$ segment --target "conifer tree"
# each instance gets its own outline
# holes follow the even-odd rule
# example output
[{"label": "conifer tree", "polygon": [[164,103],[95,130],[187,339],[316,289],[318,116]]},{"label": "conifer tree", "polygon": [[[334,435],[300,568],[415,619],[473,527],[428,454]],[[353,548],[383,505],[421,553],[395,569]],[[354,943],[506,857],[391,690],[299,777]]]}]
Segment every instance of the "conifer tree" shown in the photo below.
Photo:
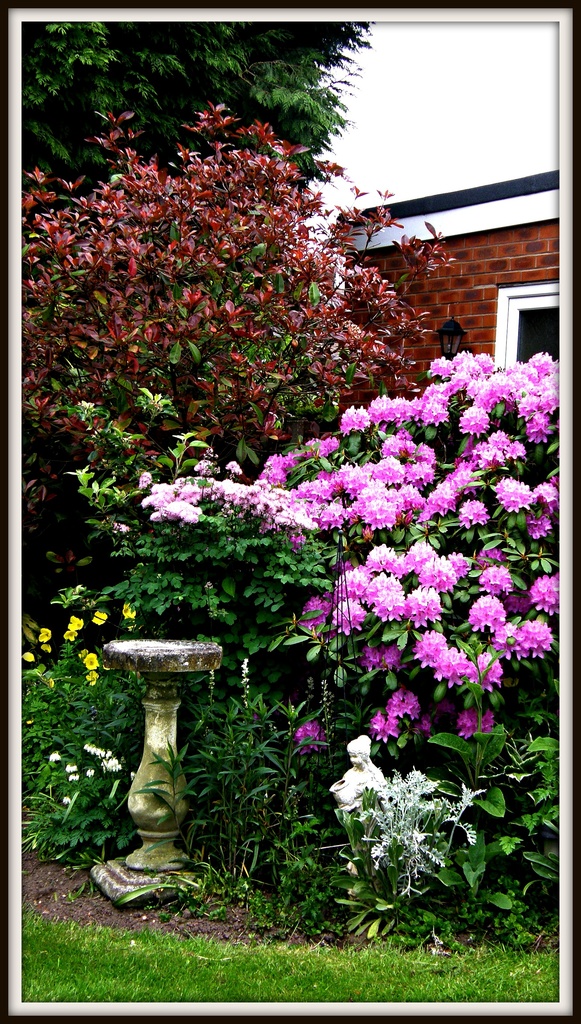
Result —
[{"label": "conifer tree", "polygon": [[340,98],[342,86],[354,75],[357,66],[349,53],[368,46],[365,22],[225,22],[203,21],[167,22],[22,22],[23,169],[38,168],[71,180],[84,173],[93,186],[106,172],[105,156],[85,140],[103,127],[98,115],[130,109],[135,112],[134,129],[143,131],[140,147],[145,157],[156,155],[164,166],[176,160],[175,140],[184,138],[183,124],[190,122],[195,112],[212,104],[223,103],[247,125],[257,119],[271,124],[278,136],[310,148],[299,160],[302,171],[310,178],[318,177],[315,160],[346,125],[345,107]]}]

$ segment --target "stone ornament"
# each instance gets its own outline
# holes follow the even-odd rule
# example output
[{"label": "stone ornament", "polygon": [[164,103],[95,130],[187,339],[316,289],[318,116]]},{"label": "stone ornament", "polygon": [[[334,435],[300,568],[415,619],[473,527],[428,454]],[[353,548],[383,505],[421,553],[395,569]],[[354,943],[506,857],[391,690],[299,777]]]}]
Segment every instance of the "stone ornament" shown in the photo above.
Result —
[{"label": "stone ornament", "polygon": [[331,786],[329,791],[333,794],[339,809],[349,812],[361,808],[363,793],[365,789],[372,789],[379,793],[386,785],[386,780],[381,770],[370,759],[371,741],[370,736],[361,735],[347,744],[347,751],[352,767],[347,770],[342,778]]}]

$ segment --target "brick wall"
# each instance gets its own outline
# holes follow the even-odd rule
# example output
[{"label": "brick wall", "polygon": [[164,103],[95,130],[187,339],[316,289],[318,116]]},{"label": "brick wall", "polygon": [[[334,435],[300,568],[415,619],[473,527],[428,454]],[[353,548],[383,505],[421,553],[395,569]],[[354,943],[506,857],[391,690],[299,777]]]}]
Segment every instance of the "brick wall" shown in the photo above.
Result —
[{"label": "brick wall", "polygon": [[[558,220],[539,224],[490,230],[452,238],[444,242],[447,251],[456,261],[435,271],[429,278],[416,282],[407,294],[407,299],[416,310],[429,313],[425,323],[426,331],[421,342],[405,353],[417,363],[409,375],[410,379],[429,368],[431,361],[441,355],[437,329],[453,315],[467,333],[461,347],[470,349],[474,354],[487,353],[494,357],[498,287],[504,285],[514,285],[559,279],[559,229]],[[391,247],[374,252],[373,261],[390,280],[396,280],[404,268],[403,261],[396,249]],[[350,397],[349,404],[369,401],[377,392],[359,391],[354,397]]]}]

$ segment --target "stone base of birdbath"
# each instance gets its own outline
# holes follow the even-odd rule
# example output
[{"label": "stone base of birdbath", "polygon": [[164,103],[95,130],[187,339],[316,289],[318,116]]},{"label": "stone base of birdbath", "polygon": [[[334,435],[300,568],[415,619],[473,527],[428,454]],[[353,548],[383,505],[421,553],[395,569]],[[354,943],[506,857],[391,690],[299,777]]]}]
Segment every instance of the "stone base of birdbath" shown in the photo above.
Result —
[{"label": "stone base of birdbath", "polygon": [[[168,747],[176,754],[177,712],[181,702],[178,691],[180,673],[207,671],[220,667],[223,651],[217,644],[201,642],[136,640],[111,642],[103,647],[103,664],[105,668],[138,672],[145,680],[146,692],[142,701],[145,711],[145,727],[143,755],[128,796],[128,808],[142,841],[142,846],[125,858],[125,865],[134,871],[154,873],[179,870],[187,856],[174,845],[187,812],[189,801],[179,796],[186,784],[183,775],[173,781],[163,766],[155,762],[155,756],[168,760]],[[163,793],[163,797],[146,789],[148,783]]]}]

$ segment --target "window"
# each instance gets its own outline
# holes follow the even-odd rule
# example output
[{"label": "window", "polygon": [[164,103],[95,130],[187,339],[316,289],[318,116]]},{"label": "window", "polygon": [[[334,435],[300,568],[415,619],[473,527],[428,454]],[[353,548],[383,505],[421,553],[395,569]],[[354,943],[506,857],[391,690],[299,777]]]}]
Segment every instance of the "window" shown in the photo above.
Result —
[{"label": "window", "polygon": [[559,283],[552,281],[499,288],[496,339],[496,361],[498,366],[505,367],[513,364],[518,361],[526,361],[537,352],[547,352],[556,360],[559,356]]}]

